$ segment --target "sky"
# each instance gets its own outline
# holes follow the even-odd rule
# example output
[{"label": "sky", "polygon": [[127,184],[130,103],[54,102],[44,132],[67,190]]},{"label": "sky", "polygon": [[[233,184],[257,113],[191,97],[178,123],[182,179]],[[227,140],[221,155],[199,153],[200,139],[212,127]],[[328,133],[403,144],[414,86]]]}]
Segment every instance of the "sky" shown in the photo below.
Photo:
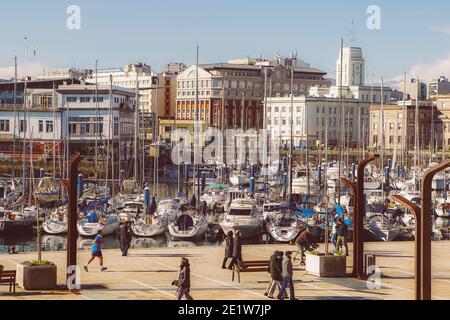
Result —
[{"label": "sky", "polygon": [[[110,0],[39,0],[15,0],[0,2],[1,43],[0,48],[0,79],[13,77],[13,56],[18,55],[19,75],[24,73],[24,36],[28,37],[28,74],[40,74],[44,69],[75,67],[92,69],[98,58],[100,68],[119,67],[136,62],[145,62],[159,72],[167,62],[183,62],[189,65],[195,63],[195,44],[200,45],[200,63],[226,62],[230,58],[265,56],[270,57],[277,53],[286,56],[291,52],[298,52],[300,58],[334,78],[341,37],[347,43],[364,48],[367,78],[376,82],[383,76],[388,82],[403,79],[403,72],[428,81],[441,75],[450,76],[450,0],[411,1],[407,0],[330,0],[314,1],[292,0],[225,0],[130,0],[126,1]],[[81,29],[71,30],[66,27],[66,21],[70,16],[66,11],[70,5],[78,5],[81,11]],[[366,8],[376,4],[380,9],[381,30],[370,30],[366,27],[369,15]]]}]

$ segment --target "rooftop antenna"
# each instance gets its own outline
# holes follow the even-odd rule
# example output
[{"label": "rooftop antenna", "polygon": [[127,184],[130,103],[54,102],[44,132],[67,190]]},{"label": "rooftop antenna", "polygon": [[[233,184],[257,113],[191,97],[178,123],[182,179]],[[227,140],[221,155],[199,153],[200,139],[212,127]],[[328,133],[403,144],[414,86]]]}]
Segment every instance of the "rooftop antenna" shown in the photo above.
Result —
[{"label": "rooftop antenna", "polygon": [[351,20],[350,25],[350,27],[348,33],[349,39],[348,37],[348,42],[346,43],[348,47],[351,47],[355,39],[354,34],[355,20]]}]

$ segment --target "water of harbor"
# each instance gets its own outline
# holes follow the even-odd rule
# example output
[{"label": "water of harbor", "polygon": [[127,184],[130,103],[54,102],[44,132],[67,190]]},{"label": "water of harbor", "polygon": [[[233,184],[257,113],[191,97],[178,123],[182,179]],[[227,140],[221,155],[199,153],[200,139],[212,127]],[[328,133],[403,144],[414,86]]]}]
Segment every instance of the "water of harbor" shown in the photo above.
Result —
[{"label": "water of harbor", "polygon": [[[157,238],[143,238],[133,237],[131,248],[164,248],[206,246],[217,246],[222,245],[222,239],[203,239],[195,242],[179,241],[172,241],[169,234],[167,233]],[[7,253],[10,246],[15,246],[16,252],[37,252],[37,230],[35,226],[30,232],[18,234],[0,234],[0,253]],[[66,250],[66,235],[49,235],[41,231],[41,249],[44,251],[62,251]],[[173,198],[178,195],[178,184],[170,184],[160,183],[156,188],[151,183],[149,186],[152,192],[156,192],[158,198],[161,199],[169,197]],[[435,228],[443,231],[443,240],[450,240],[450,220],[443,218],[435,218]],[[104,242],[103,247],[106,249],[115,249],[120,247],[119,241],[115,235],[104,237]],[[90,250],[93,243],[93,239],[83,238],[80,237],[77,242],[77,246],[79,250]],[[261,238],[245,240],[245,244],[261,244],[266,242],[266,239]],[[193,190],[187,190],[181,185],[181,191],[191,195]]]}]

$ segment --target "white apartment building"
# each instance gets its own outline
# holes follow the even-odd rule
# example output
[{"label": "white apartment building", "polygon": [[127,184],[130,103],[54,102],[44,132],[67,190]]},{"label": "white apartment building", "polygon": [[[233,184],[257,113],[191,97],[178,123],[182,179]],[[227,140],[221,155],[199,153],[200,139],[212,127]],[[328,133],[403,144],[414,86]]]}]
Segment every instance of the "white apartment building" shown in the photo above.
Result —
[{"label": "white apartment building", "polygon": [[[98,86],[98,96],[94,85],[76,84],[72,85],[61,85],[56,89],[28,89],[26,93],[26,104],[16,105],[15,111],[11,104],[0,108],[0,139],[9,143],[2,143],[1,152],[12,152],[15,146],[21,146],[24,139],[32,141],[37,153],[45,153],[52,149],[55,141],[61,146],[66,141],[70,141],[71,152],[78,151],[85,155],[94,154],[95,139],[99,146],[108,141],[112,142],[115,149],[119,150],[119,140],[123,160],[130,158],[135,127],[134,114],[135,95],[134,91],[114,86],[111,91],[109,86]],[[112,96],[112,103],[109,102]]]},{"label": "white apartment building", "polygon": [[[268,129],[272,135],[272,139],[278,139],[282,145],[290,145],[291,137],[291,118],[293,119],[292,132],[294,146],[297,148],[306,145],[307,140],[310,147],[317,146],[318,143],[324,145],[328,138],[328,146],[337,146],[339,141],[341,141],[340,125],[340,119],[343,121],[345,130],[345,141],[346,145],[353,146],[361,145],[366,142],[368,138],[369,112],[369,104],[360,101],[356,99],[344,99],[342,104],[343,112],[341,117],[339,99],[333,98],[300,96],[294,97],[292,105],[290,97],[276,97],[268,98],[265,110],[266,124]],[[293,110],[290,108],[293,104]]]},{"label": "white apartment building", "polygon": [[135,90],[138,82],[139,88],[139,104],[140,110],[144,110],[144,112],[149,113],[154,112],[154,110],[156,99],[155,92],[158,74],[150,69],[152,68],[145,64],[140,63],[138,64],[131,64],[127,65],[123,68],[99,69],[97,73],[93,72],[92,79],[87,80],[94,85],[96,78],[99,86],[110,86],[110,76],[112,76],[112,85]]}]

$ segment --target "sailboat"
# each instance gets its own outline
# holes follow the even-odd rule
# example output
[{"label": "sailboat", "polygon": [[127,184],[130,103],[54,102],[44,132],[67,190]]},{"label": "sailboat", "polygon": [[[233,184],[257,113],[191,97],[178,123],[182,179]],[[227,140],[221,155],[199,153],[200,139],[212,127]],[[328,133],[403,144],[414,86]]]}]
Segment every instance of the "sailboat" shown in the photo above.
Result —
[{"label": "sailboat", "polygon": [[175,220],[168,225],[168,229],[172,240],[181,241],[185,241],[199,239],[205,236],[208,227],[208,223],[203,215],[195,215],[192,211],[188,211],[179,214]]},{"label": "sailboat", "polygon": [[58,235],[67,233],[68,227],[67,207],[66,206],[60,207],[53,209],[43,223],[43,229],[47,234]]}]

